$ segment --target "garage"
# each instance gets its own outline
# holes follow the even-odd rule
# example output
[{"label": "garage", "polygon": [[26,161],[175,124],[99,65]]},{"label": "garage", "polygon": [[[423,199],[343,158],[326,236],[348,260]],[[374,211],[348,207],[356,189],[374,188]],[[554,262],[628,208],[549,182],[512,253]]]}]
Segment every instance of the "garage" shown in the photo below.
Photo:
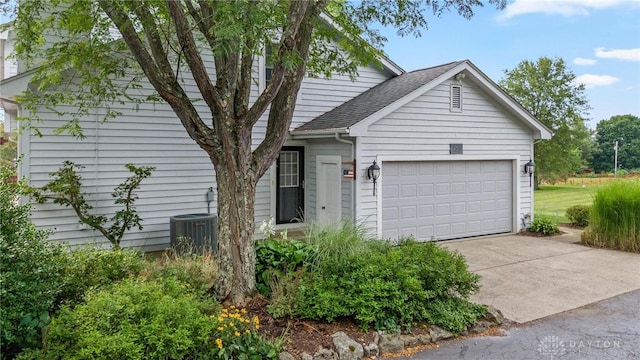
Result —
[{"label": "garage", "polygon": [[420,240],[443,240],[509,232],[513,232],[513,169],[512,162],[508,160],[475,160],[467,161],[386,161],[382,164],[381,189],[381,204],[382,210],[381,225],[383,238],[397,239],[408,235]]}]

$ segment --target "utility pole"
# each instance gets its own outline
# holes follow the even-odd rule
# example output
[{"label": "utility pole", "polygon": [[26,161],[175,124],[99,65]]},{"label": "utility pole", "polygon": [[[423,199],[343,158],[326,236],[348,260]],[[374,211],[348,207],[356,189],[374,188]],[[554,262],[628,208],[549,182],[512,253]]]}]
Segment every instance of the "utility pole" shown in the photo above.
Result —
[{"label": "utility pole", "polygon": [[616,139],[614,149],[615,156],[614,154],[614,177],[617,177],[617,167],[618,149],[618,142]]}]

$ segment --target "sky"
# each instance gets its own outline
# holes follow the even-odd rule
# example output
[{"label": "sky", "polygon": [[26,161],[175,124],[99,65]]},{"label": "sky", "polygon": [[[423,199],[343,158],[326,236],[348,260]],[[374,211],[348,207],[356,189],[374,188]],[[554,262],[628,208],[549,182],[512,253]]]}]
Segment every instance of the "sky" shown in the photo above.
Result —
[{"label": "sky", "polygon": [[[631,114],[640,117],[640,0],[509,0],[506,8],[500,11],[490,4],[482,8],[475,8],[475,15],[468,21],[454,12],[446,13],[439,18],[432,16],[428,18],[429,28],[419,37],[399,37],[390,29],[384,31],[389,40],[383,49],[390,59],[408,71],[465,59],[470,60],[494,81],[499,82],[504,76],[504,70],[513,70],[524,60],[535,62],[541,57],[562,58],[571,72],[576,75],[576,80],[586,85],[585,93],[591,109],[586,117],[588,127],[595,128],[597,122],[615,115]],[[8,19],[0,15],[0,24]]]},{"label": "sky", "polygon": [[421,37],[398,37],[393,30],[384,30],[389,40],[384,49],[390,59],[407,71],[438,65],[459,60],[468,59],[493,80],[497,82],[504,78],[504,70],[514,70],[524,59],[535,63],[540,57],[563,58],[567,67],[586,88],[584,93],[591,107],[586,124],[594,129],[598,121],[617,115],[631,114],[640,117],[640,0],[510,0],[506,8],[501,11],[489,4],[482,8],[476,8],[474,17],[467,21],[455,12],[446,13],[439,18],[432,16],[428,19],[428,30],[423,32]]}]

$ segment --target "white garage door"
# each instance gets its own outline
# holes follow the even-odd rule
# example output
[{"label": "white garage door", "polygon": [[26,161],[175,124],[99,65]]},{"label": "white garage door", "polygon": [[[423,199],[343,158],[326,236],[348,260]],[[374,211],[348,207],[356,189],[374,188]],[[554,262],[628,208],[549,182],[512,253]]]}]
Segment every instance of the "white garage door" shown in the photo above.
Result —
[{"label": "white garage door", "polygon": [[512,165],[510,161],[459,161],[441,162],[412,161],[410,162],[384,162],[382,166],[382,234],[384,238],[396,239],[406,236],[412,236],[419,240],[441,240],[508,232],[512,232],[513,194]]}]

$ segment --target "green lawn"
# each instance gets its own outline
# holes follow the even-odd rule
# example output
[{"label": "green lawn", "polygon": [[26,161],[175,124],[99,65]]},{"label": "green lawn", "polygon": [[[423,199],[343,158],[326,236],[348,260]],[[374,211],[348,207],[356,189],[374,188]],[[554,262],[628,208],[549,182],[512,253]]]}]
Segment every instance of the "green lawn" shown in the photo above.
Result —
[{"label": "green lawn", "polygon": [[594,185],[541,185],[540,190],[536,190],[534,194],[534,214],[541,215],[546,217],[557,223],[565,223],[569,222],[565,216],[565,212],[568,207],[581,204],[588,205],[592,204],[594,196],[601,185],[592,184]]}]

